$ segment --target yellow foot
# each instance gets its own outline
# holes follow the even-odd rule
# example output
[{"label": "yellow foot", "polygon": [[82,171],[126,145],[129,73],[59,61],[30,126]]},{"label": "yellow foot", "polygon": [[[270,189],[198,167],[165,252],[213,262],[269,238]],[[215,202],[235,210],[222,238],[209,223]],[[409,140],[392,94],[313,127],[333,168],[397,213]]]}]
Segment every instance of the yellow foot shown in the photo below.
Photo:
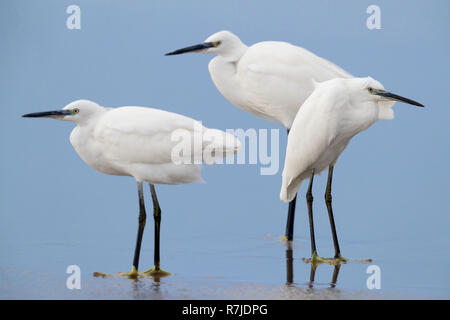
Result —
[{"label": "yellow foot", "polygon": [[93,275],[95,277],[109,277],[114,275],[112,274],[107,274],[100,272],[94,272]]},{"label": "yellow foot", "polygon": [[374,260],[370,259],[351,259],[345,258],[340,254],[339,254],[333,258],[328,258],[318,257],[316,253],[313,253],[312,257],[310,258],[303,258],[302,260],[307,263],[311,263],[317,265],[324,263],[326,263],[332,265],[345,264],[349,262],[368,263],[370,263]]},{"label": "yellow foot", "polygon": [[119,272],[116,274],[107,274],[99,272],[94,272],[93,275],[95,277],[108,277],[115,276],[120,275],[118,276],[123,276],[131,278],[137,278],[139,275],[139,273],[133,265],[132,268],[130,272]]},{"label": "yellow foot", "polygon": [[319,257],[316,252],[314,252],[311,258],[303,258],[302,260],[306,263],[310,263],[314,265],[319,265],[325,263],[332,265],[335,265],[343,263],[347,263],[349,260],[345,258],[344,258],[339,254],[337,257],[333,258],[329,258]]},{"label": "yellow foot", "polygon": [[328,258],[319,257],[316,252],[313,252],[311,258],[303,258],[302,260],[306,263],[310,263],[314,265],[319,265],[324,263],[328,263]]},{"label": "yellow foot", "polygon": [[119,272],[118,275],[132,278],[135,278],[139,276],[139,272],[137,270],[133,265],[131,271],[127,273],[123,272]]},{"label": "yellow foot", "polygon": [[339,253],[333,260],[335,262],[332,264],[336,264],[345,263],[349,262],[349,259],[342,257],[343,256]]},{"label": "yellow foot", "polygon": [[288,240],[288,238],[284,235],[282,236],[280,236],[279,239],[280,243],[285,246],[289,249],[292,249],[293,243],[293,241],[292,240]]},{"label": "yellow foot", "polygon": [[167,272],[159,268],[156,268],[154,265],[152,268],[148,270],[143,272],[144,275],[159,277],[165,277],[173,274],[169,272]]}]

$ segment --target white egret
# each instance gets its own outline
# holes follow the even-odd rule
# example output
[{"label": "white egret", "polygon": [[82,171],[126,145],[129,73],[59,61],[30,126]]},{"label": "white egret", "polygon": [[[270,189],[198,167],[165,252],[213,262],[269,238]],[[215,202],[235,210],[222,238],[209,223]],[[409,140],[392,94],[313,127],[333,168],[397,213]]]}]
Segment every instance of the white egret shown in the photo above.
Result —
[{"label": "white egret", "polygon": [[[154,254],[154,267],[145,273],[156,275],[162,275],[166,274],[160,267],[160,231],[161,211],[155,189],[154,184],[184,184],[202,180],[200,163],[185,161],[181,163],[174,161],[173,151],[175,146],[180,145],[179,139],[183,134],[187,134],[187,156],[191,151],[191,141],[194,142],[194,157],[198,160],[206,149],[215,156],[224,156],[232,154],[238,150],[240,145],[238,140],[233,136],[222,131],[204,127],[197,121],[182,115],[152,108],[134,107],[105,108],[91,101],[85,100],[78,100],[67,105],[61,110],[26,114],[22,117],[48,117],[60,120],[75,122],[76,126],[71,133],[70,141],[78,155],[91,167],[105,174],[134,177],[137,181],[139,201],[139,224],[132,268],[131,272],[124,275],[137,276],[141,243],[146,221],[146,215],[142,184],[148,182],[150,187],[154,210],[155,231]],[[199,147],[195,147],[195,138],[200,137]],[[176,138],[172,135],[178,131]]]},{"label": "white egret", "polygon": [[[214,84],[224,97],[241,109],[264,119],[274,122],[279,122],[289,131],[296,115],[301,106],[314,89],[312,81],[324,81],[336,78],[351,78],[351,75],[336,65],[320,57],[305,49],[286,42],[270,41],[261,42],[248,47],[235,35],[228,31],[220,31],[207,38],[204,43],[183,48],[166,54],[167,55],[175,55],[189,52],[210,53],[218,55],[209,62],[209,71]],[[286,237],[289,241],[293,239],[294,218],[296,198],[293,198],[289,206],[288,216],[286,228]]]},{"label": "white egret", "polygon": [[392,108],[396,100],[417,106],[424,107],[421,103],[385,91],[384,87],[377,81],[369,77],[367,78],[335,79],[315,84],[315,89],[300,109],[294,121],[289,135],[283,172],[280,199],[287,202],[294,198],[303,180],[310,178],[309,186],[306,194],[310,226],[312,260],[318,260],[314,234],[312,207],[313,198],[312,189],[314,175],[329,167],[328,181],[325,194],[325,198],[332,232],[336,261],[346,260],[341,255],[333,216],[331,188],[333,171],[334,166],[338,158],[353,137],[357,134],[367,129],[377,121],[393,119],[394,115]]}]

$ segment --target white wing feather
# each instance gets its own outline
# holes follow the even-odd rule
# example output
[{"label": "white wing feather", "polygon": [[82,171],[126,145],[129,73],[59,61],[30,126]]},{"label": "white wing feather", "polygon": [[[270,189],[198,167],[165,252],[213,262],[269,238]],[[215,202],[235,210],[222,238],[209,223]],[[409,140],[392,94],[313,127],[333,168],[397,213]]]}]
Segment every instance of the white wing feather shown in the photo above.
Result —
[{"label": "white wing feather", "polygon": [[295,196],[303,180],[310,177],[313,169],[317,175],[329,166],[334,165],[340,155],[353,137],[360,132],[365,130],[379,119],[379,106],[377,102],[369,99],[355,101],[351,93],[352,86],[361,81],[357,78],[349,79],[336,78],[325,82],[316,84],[316,88],[300,109],[294,121],[289,135],[280,198],[284,201],[291,201]]},{"label": "white wing feather", "polygon": [[[305,102],[299,111],[295,119],[289,135],[284,168],[282,176],[282,186],[280,196],[281,201],[291,201],[294,197],[300,187],[303,180],[309,178],[314,168],[316,175],[337,159],[330,147],[338,142],[334,139],[339,136],[339,111],[337,111],[345,102],[345,91],[338,87],[331,87],[324,89],[322,85],[318,83],[318,87]],[[346,142],[341,143],[345,149]]]},{"label": "white wing feather", "polygon": [[[201,150],[195,149],[200,157],[205,147],[212,144],[213,150],[222,154],[223,150],[235,152],[239,147],[239,141],[233,136],[221,131],[204,127],[196,120],[178,114],[156,109],[139,107],[123,107],[108,110],[99,121],[93,133],[93,138],[101,149],[101,154],[103,158],[119,171],[123,171],[123,175],[130,175],[141,181],[148,181],[152,183],[163,183],[168,184],[187,183],[195,181],[202,181],[200,165],[191,163],[187,164],[177,164],[172,161],[172,150],[180,142],[171,135],[177,130],[182,130],[191,135],[191,143],[194,144],[194,132],[196,132],[202,140]],[[204,137],[211,137],[215,139],[204,139]],[[209,135],[202,134],[209,131]]]},{"label": "white wing feather", "polygon": [[103,147],[103,153],[108,159],[116,161],[124,161],[134,163],[145,163],[156,164],[171,162],[171,150],[177,141],[171,141],[171,136],[172,132],[178,129],[193,130],[195,120],[178,114],[156,109],[139,107],[121,107],[109,110],[101,119],[97,125],[94,134],[94,138],[102,143]]},{"label": "white wing feather", "polygon": [[261,113],[280,121],[289,128],[299,108],[304,102],[314,89],[311,79],[321,82],[335,78],[351,78],[352,76],[341,68],[305,49],[283,42],[261,42],[249,47],[237,66],[237,75],[243,88],[248,96],[247,100],[252,102],[252,107]]}]

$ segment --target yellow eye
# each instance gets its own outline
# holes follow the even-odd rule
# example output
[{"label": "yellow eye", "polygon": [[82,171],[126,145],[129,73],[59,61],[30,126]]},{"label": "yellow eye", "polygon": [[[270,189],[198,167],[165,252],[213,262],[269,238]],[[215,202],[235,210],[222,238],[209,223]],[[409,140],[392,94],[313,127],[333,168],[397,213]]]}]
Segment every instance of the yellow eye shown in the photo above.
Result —
[{"label": "yellow eye", "polygon": [[374,91],[374,89],[370,87],[369,87],[368,90],[372,95]]},{"label": "yellow eye", "polygon": [[73,110],[72,108],[72,113],[74,114],[78,114],[79,113],[79,109],[78,108],[74,108]]},{"label": "yellow eye", "polygon": [[215,47],[217,47],[223,42],[219,41],[216,41],[214,44]]}]

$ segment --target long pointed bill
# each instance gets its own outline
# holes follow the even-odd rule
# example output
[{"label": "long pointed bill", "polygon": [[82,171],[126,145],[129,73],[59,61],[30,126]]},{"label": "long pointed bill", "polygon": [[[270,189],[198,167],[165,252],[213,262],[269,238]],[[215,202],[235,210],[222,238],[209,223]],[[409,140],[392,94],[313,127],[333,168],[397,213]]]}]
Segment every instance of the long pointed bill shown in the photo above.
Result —
[{"label": "long pointed bill", "polygon": [[173,51],[165,54],[166,56],[173,55],[183,54],[186,53],[199,51],[214,47],[215,47],[214,43],[210,42],[206,42],[204,43],[191,46],[190,46]]},{"label": "long pointed bill", "polygon": [[58,110],[56,111],[50,111],[42,112],[30,113],[22,115],[22,117],[26,117],[35,118],[42,117],[57,118],[62,117],[66,115],[71,115],[73,111],[69,110]]},{"label": "long pointed bill", "polygon": [[424,105],[420,103],[410,99],[388,92],[384,91],[378,91],[373,94],[375,94],[384,97],[390,100],[394,100],[397,101],[402,102],[420,107],[424,107]]}]

